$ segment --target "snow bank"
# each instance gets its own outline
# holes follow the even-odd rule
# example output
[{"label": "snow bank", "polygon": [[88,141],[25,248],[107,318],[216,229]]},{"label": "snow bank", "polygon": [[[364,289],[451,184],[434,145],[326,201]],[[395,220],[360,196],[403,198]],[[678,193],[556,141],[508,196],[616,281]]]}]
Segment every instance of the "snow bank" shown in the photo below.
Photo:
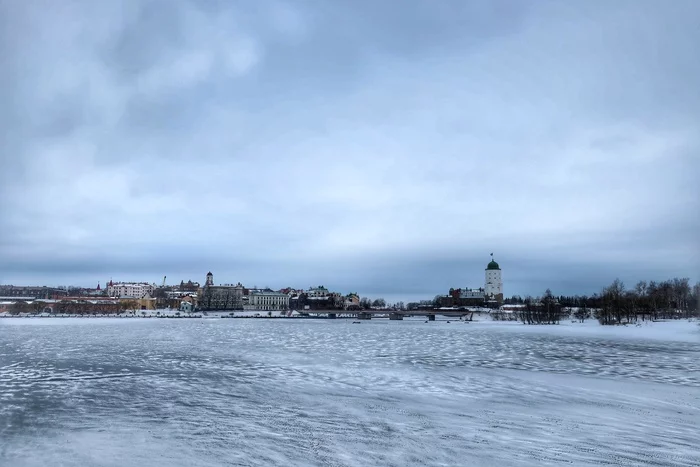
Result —
[{"label": "snow bank", "polygon": [[581,336],[594,338],[615,339],[619,338],[646,339],[685,342],[700,342],[700,320],[676,320],[652,322],[647,321],[629,325],[605,326],[601,325],[596,321],[591,319],[583,323],[573,323],[569,321],[563,321],[557,325],[526,325],[519,322],[486,321],[482,320],[471,323],[480,327],[506,332],[517,332],[539,334],[553,334],[565,336]]}]

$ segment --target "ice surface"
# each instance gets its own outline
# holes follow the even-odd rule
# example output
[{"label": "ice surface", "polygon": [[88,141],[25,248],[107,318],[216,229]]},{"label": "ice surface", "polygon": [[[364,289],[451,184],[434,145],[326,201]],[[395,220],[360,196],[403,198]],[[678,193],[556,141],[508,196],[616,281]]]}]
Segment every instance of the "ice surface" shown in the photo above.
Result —
[{"label": "ice surface", "polygon": [[643,327],[605,328],[590,323],[555,326],[526,326],[513,323],[475,323],[371,320],[355,326],[348,320],[279,320],[0,319],[0,466],[208,466],[231,465],[276,466],[305,465],[363,466],[456,465],[496,466],[517,465],[637,465],[700,466],[700,326],[687,322],[655,323]]}]

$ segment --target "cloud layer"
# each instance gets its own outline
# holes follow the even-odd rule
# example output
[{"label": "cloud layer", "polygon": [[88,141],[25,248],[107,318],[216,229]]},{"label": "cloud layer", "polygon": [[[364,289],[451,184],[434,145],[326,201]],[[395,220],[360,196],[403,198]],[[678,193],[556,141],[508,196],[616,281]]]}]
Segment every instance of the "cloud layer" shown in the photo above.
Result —
[{"label": "cloud layer", "polygon": [[125,280],[200,279],[211,268],[219,281],[283,287],[319,284],[376,295],[436,294],[452,286],[480,286],[490,251],[504,267],[505,294],[535,294],[548,286],[560,293],[591,292],[618,275],[626,281],[700,275],[700,58],[698,54],[700,5],[693,1],[437,2],[411,0],[401,5],[369,1],[235,2],[153,1],[106,2],[33,0],[25,2],[0,1],[0,197],[0,283],[91,283],[111,277]]}]

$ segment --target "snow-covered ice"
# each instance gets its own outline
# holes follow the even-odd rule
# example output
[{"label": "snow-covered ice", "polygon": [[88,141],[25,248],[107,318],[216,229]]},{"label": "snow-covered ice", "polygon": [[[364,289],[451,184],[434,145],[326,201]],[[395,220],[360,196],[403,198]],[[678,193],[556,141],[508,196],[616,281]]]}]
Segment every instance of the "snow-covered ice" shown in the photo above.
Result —
[{"label": "snow-covered ice", "polygon": [[591,323],[554,326],[524,326],[515,323],[405,320],[371,320],[353,326],[350,320],[265,320],[261,319],[133,320],[106,319],[0,319],[0,466],[208,466],[231,465],[278,466],[305,465],[365,466],[456,465],[496,466],[517,465],[637,465],[700,466],[700,325],[686,321],[608,328]]}]

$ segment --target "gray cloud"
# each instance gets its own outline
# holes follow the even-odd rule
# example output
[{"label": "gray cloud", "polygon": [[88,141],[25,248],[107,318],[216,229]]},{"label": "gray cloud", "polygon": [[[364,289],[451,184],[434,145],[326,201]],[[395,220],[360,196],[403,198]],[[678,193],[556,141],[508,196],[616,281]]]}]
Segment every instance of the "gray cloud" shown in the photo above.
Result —
[{"label": "gray cloud", "polygon": [[628,281],[679,275],[699,279],[700,184],[700,90],[700,62],[697,51],[699,6],[694,1],[574,2],[431,2],[414,0],[397,5],[367,1],[166,2],[34,2],[0,2],[0,197],[0,282],[90,283],[108,278],[155,280],[162,276],[197,279],[212,268],[221,282],[305,286],[319,282],[346,291],[403,296],[440,293],[451,286],[479,286],[488,254],[493,250],[504,267],[506,294],[537,294],[547,285],[559,293],[592,292],[617,275]]}]

